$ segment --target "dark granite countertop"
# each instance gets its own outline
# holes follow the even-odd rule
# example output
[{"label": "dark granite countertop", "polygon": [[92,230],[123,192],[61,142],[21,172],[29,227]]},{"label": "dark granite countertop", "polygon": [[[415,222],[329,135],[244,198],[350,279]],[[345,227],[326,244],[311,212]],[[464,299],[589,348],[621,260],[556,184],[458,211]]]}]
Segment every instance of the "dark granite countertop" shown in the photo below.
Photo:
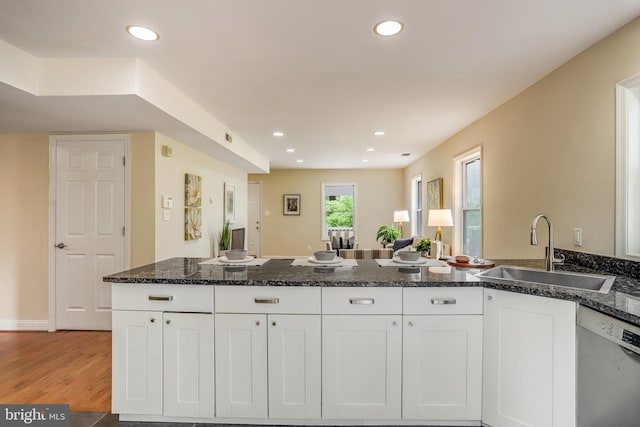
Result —
[{"label": "dark granite countertop", "polygon": [[[114,283],[140,283],[249,286],[310,286],[333,287],[443,287],[447,286],[468,287],[478,286],[540,296],[576,301],[580,304],[640,326],[640,278],[607,272],[602,266],[607,266],[607,262],[587,263],[581,258],[569,256],[568,262],[558,268],[558,270],[607,274],[616,274],[616,280],[611,291],[605,294],[553,286],[513,281],[479,278],[474,275],[485,269],[447,267],[379,267],[375,260],[358,260],[358,267],[317,267],[291,266],[292,259],[272,259],[259,267],[199,265],[206,258],[174,258],[108,276],[103,280]],[[499,260],[495,263],[535,268],[544,268],[544,260]]]}]

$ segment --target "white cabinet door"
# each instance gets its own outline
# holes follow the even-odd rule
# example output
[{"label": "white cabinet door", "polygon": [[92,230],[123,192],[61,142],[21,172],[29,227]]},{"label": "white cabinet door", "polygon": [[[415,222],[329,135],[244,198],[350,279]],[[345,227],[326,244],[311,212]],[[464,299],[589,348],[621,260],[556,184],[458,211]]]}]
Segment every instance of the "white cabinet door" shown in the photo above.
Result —
[{"label": "white cabinet door", "polygon": [[576,303],[568,301],[486,289],[484,304],[483,407],[483,422],[494,427],[571,427],[575,426],[575,343]]},{"label": "white cabinet door", "polygon": [[163,355],[162,336],[162,312],[126,311],[112,311],[112,412],[116,413],[161,415],[163,390],[162,377]]},{"label": "white cabinet door", "polygon": [[445,315],[443,316],[404,316],[403,365],[403,418],[417,420],[481,420],[482,382],[482,315]]},{"label": "white cabinet door", "polygon": [[216,374],[216,412],[219,417],[267,418],[267,338],[266,315],[262,314],[215,314],[215,340],[216,354],[215,358]]},{"label": "white cabinet door", "polygon": [[320,315],[268,315],[268,367],[269,389],[269,418],[321,418],[321,322]]},{"label": "white cabinet door", "polygon": [[322,374],[323,418],[360,419],[401,419],[402,339],[402,315],[325,315],[322,322]]},{"label": "white cabinet door", "polygon": [[214,319],[212,314],[173,313],[164,313],[163,319],[164,339],[164,416],[176,416],[210,418],[214,418]]}]

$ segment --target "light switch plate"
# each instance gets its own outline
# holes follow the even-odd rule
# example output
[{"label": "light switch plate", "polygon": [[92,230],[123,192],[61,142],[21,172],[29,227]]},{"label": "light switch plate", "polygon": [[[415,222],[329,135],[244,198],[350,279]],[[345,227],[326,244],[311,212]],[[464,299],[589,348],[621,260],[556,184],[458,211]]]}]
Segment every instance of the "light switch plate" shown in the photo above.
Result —
[{"label": "light switch plate", "polygon": [[580,228],[574,228],[574,245],[577,246],[582,246],[582,229]]},{"label": "light switch plate", "polygon": [[170,209],[173,208],[174,200],[173,201],[173,196],[169,195],[163,195],[162,198],[162,208],[166,209]]}]

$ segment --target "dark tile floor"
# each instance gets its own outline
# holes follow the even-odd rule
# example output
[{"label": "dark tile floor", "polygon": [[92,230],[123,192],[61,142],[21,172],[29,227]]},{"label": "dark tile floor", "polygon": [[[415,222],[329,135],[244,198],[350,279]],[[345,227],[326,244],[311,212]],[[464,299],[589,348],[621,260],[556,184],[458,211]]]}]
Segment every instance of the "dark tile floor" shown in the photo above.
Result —
[{"label": "dark tile floor", "polygon": [[[277,426],[247,425],[206,424],[194,423],[162,423],[140,422],[120,422],[117,414],[92,412],[70,412],[70,427],[242,427],[279,427]],[[286,426],[289,427],[304,427],[302,426]],[[386,427],[394,427],[392,426],[383,426]]]}]

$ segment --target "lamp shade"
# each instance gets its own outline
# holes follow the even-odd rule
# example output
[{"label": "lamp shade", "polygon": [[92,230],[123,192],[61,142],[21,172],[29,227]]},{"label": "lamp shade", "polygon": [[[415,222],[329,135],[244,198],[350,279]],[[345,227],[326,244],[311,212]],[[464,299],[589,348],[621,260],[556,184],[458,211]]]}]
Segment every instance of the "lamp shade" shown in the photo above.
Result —
[{"label": "lamp shade", "polygon": [[400,210],[398,211],[394,211],[394,222],[408,222],[409,220],[409,212],[406,210]]},{"label": "lamp shade", "polygon": [[428,226],[453,226],[453,222],[451,209],[433,209],[429,210],[428,221]]}]

